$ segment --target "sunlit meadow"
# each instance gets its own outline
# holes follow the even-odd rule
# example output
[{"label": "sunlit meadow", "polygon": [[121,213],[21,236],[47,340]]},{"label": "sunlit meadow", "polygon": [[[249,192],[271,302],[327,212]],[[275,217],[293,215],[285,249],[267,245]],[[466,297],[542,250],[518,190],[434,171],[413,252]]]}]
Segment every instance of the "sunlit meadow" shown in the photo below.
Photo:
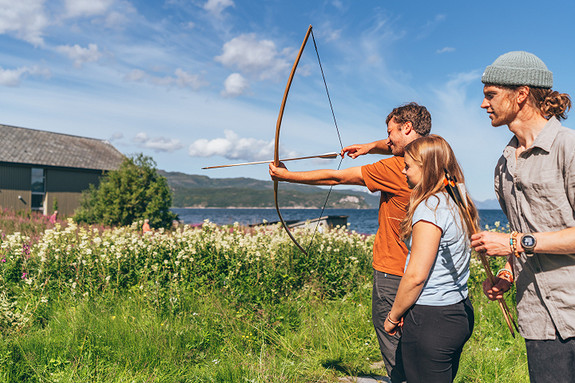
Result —
[{"label": "sunlit meadow", "polygon": [[[36,230],[3,222],[0,246],[0,332],[0,381],[63,382],[333,382],[344,376],[385,375],[370,318],[372,236],[364,236],[342,228],[317,232],[302,230],[294,233],[309,249],[307,256],[297,250],[278,225],[248,228],[239,226],[218,226],[207,221],[200,227],[181,225],[173,230],[141,234],[139,222],[130,227],[112,228],[78,226],[71,221],[48,224],[43,220]],[[477,317],[474,338],[467,344],[458,378],[462,382],[527,381],[523,342],[509,335],[495,304],[489,303],[479,292],[478,284],[484,278],[478,262],[473,263],[471,287]],[[3,221],[15,218],[4,211]]]}]

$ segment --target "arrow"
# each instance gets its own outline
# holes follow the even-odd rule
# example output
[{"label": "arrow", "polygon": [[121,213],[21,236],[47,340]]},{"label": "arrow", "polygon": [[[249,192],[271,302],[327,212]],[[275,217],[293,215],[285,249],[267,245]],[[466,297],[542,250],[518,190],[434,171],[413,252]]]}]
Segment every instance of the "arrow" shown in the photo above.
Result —
[{"label": "arrow", "polygon": [[[461,192],[465,190],[464,184],[458,183],[456,176],[451,176],[446,168],[444,169],[445,175],[444,184],[448,193],[464,215],[467,221],[470,222],[473,229],[473,234],[479,232],[479,229],[470,216],[466,201],[462,196],[467,194]],[[497,300],[511,334],[515,339],[515,334],[513,328],[519,332],[517,325],[504,299],[502,298]],[[478,252],[479,257],[488,278],[493,285],[495,285],[495,277],[492,271],[486,256],[484,252]]]},{"label": "arrow", "polygon": [[[338,157],[339,153],[334,152],[332,153],[328,153],[317,155],[308,156],[292,158],[284,159],[279,161],[290,161],[308,159],[318,158],[325,159],[334,159]],[[215,166],[204,167],[201,169],[210,169],[230,167],[239,166],[262,164],[274,162],[274,160],[269,160],[267,161],[260,161],[243,163],[223,165]]]}]

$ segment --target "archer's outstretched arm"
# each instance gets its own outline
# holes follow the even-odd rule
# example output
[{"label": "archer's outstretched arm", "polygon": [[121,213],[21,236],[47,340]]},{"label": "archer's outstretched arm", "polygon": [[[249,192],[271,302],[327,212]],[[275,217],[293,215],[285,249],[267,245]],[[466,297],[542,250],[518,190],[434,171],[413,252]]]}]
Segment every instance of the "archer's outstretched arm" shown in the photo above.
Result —
[{"label": "archer's outstretched arm", "polygon": [[273,180],[295,183],[318,185],[356,185],[365,186],[365,184],[360,166],[339,170],[324,169],[318,170],[298,172],[292,172],[287,169],[283,163],[276,167],[273,163],[270,163],[269,168],[269,173]]},{"label": "archer's outstretched arm", "polygon": [[357,158],[359,156],[368,154],[372,154],[391,155],[392,153],[390,148],[388,139],[386,139],[364,144],[356,144],[348,146],[342,149],[341,154],[342,158],[346,154],[353,159]]}]

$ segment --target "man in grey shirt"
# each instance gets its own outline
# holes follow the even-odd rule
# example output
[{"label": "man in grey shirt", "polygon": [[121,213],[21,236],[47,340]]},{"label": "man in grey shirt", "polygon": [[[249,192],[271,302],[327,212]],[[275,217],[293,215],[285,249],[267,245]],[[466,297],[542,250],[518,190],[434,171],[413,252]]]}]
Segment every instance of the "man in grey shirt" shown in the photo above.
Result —
[{"label": "man in grey shirt", "polygon": [[482,77],[485,97],[481,106],[489,115],[492,125],[496,127],[506,125],[514,135],[506,147],[495,169],[495,190],[500,204],[510,223],[511,234],[484,232],[472,236],[472,245],[476,251],[483,251],[492,256],[508,256],[507,267],[498,273],[495,286],[488,281],[484,282],[484,292],[492,300],[503,296],[515,278],[517,291],[517,308],[520,333],[525,338],[530,378],[532,382],[575,382],[575,131],[563,127],[560,122],[571,107],[570,96],[552,90],[553,75],[539,58],[528,52],[509,52],[497,58],[493,64],[487,67]]}]

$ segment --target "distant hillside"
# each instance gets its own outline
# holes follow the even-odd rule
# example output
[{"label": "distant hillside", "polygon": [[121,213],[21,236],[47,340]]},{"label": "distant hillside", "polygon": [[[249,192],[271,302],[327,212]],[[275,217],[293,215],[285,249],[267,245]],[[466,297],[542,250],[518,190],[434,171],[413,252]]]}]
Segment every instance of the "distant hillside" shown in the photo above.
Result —
[{"label": "distant hillside", "polygon": [[476,205],[477,209],[492,210],[500,210],[501,208],[498,201],[495,199],[487,199],[489,200],[481,201],[474,201]]},{"label": "distant hillside", "polygon": [[[198,175],[193,175],[177,172],[167,172],[160,169],[159,173],[167,178],[168,183],[173,192],[173,207],[256,207],[261,208],[274,207],[273,188],[273,181],[263,181],[244,177],[219,179]],[[278,196],[282,208],[320,208],[324,205],[328,190],[323,188],[313,186],[281,183]],[[341,187],[336,187],[332,189],[326,208],[378,208],[379,194],[373,194],[365,192],[341,189]]]}]

